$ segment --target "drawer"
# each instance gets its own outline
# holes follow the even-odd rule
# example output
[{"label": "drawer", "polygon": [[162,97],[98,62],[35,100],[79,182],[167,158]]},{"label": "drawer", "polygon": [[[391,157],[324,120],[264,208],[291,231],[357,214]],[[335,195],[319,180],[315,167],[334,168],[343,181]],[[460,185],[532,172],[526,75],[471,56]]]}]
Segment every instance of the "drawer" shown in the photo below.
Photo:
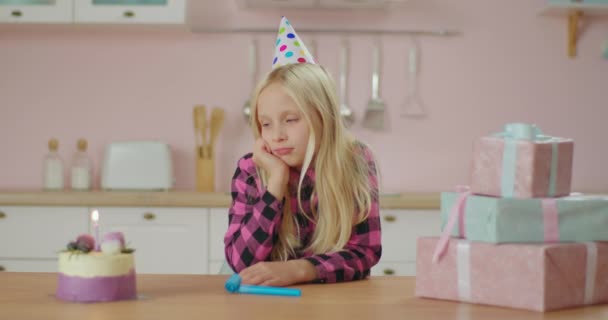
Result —
[{"label": "drawer", "polygon": [[391,262],[385,262],[381,261],[371,269],[371,276],[383,276],[387,275],[406,276],[415,276],[416,265],[416,261]]},{"label": "drawer", "polygon": [[423,236],[439,236],[441,227],[440,218],[440,214],[438,210],[381,210],[382,243],[383,247],[382,260],[387,261],[415,261],[416,257],[416,246],[417,238]]},{"label": "drawer", "polygon": [[58,268],[58,259],[6,259],[0,258],[0,272],[57,272]]},{"label": "drawer", "polygon": [[225,260],[225,256],[224,243],[223,239],[228,227],[228,208],[212,208],[210,211],[210,230],[209,234],[210,250],[210,260]]},{"label": "drawer", "polygon": [[99,213],[100,238],[105,232],[116,231],[123,232],[128,246],[135,248],[136,269],[138,273],[177,274],[206,274],[208,270],[208,218],[207,209],[199,208],[131,208],[101,207]]},{"label": "drawer", "polygon": [[0,22],[17,23],[68,23],[72,21],[72,0],[56,0],[52,1],[46,1],[49,3],[32,3],[32,1],[21,1],[23,4],[17,4],[16,1],[9,1],[10,4],[4,4],[0,5]]},{"label": "drawer", "polygon": [[185,19],[186,0],[167,0],[166,4],[156,5],[119,4],[114,1],[103,1],[106,2],[113,2],[117,4],[107,4],[105,3],[97,4],[92,0],[79,0],[74,2],[74,21],[81,23],[122,23],[126,24],[130,23],[183,24]]},{"label": "drawer", "polygon": [[84,207],[36,207],[14,206],[0,207],[0,257],[5,258],[57,258],[57,252],[65,248],[69,241],[75,240],[78,235],[87,232],[88,221],[89,217],[88,209]]}]

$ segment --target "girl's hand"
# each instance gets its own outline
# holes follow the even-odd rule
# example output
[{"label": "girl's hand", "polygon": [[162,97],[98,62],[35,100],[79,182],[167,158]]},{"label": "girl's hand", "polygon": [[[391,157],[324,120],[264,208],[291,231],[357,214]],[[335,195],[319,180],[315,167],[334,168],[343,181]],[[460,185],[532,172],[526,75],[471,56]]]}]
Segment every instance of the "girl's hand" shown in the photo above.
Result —
[{"label": "girl's hand", "polygon": [[259,262],[254,265],[242,270],[239,274],[241,276],[243,284],[273,286],[287,286],[298,283],[305,282],[309,282],[317,278],[316,270],[312,264],[306,260],[301,259],[299,260],[279,261],[271,262]]},{"label": "girl's hand", "polygon": [[252,159],[257,166],[265,170],[268,174],[268,189],[277,199],[282,200],[289,178],[289,167],[283,160],[272,154],[268,145],[262,138],[258,138],[255,142],[253,150],[253,157]]}]

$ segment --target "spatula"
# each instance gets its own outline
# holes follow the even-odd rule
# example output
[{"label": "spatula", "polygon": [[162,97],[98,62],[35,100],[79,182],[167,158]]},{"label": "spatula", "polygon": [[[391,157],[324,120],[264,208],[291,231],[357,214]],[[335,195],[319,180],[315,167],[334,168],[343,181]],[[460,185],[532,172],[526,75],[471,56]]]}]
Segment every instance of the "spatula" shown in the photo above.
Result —
[{"label": "spatula", "polygon": [[202,158],[207,156],[205,150],[207,145],[207,141],[206,132],[208,127],[206,113],[206,106],[202,105],[196,105],[193,112],[197,141],[197,151],[200,157]]},{"label": "spatula", "polygon": [[354,114],[352,110],[348,105],[346,101],[347,100],[347,96],[348,60],[349,51],[348,44],[347,40],[343,40],[340,50],[340,65],[339,76],[340,84],[339,82],[340,114],[344,120],[344,124],[348,127],[352,125],[355,119]]},{"label": "spatula", "polygon": [[372,54],[372,95],[367,105],[362,123],[363,127],[376,131],[380,131],[384,129],[385,125],[384,117],[385,105],[379,96],[380,76],[380,45],[379,40],[374,43]]},{"label": "spatula", "polygon": [[[251,81],[251,91],[253,91],[256,85],[257,79],[257,56],[256,51],[257,45],[255,39],[252,39],[249,45],[249,74]],[[247,123],[249,123],[251,115],[250,97],[249,96],[243,107],[243,114]]]},{"label": "spatula", "polygon": [[209,149],[207,153],[209,157],[213,159],[215,156],[215,150],[217,139],[219,135],[220,130],[223,125],[224,121],[224,117],[225,117],[223,109],[218,107],[214,107],[211,112],[210,127],[210,136],[208,149]]},{"label": "spatula", "polygon": [[199,112],[197,106],[194,106],[193,109],[193,115],[192,113],[194,131],[196,148],[196,152],[197,152],[199,156],[201,156],[200,152],[202,145],[202,143],[200,133],[200,127],[198,113]]}]

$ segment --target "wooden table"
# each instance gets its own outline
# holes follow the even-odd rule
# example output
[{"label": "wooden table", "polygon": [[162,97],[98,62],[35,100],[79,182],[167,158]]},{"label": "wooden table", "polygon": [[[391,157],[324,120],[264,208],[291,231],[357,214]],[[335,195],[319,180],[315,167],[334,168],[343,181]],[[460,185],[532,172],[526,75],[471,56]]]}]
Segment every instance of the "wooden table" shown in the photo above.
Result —
[{"label": "wooden table", "polygon": [[414,298],[414,277],[374,277],[368,280],[336,284],[300,285],[302,297],[297,298],[228,294],[223,286],[227,277],[216,275],[138,275],[138,291],[141,296],[139,300],[108,303],[85,304],[69,303],[58,300],[54,297],[57,275],[53,273],[0,273],[0,319],[76,319],[80,320],[129,319],[152,319],[175,320],[187,319],[208,320],[230,319],[241,320],[260,319],[264,320],[365,319],[511,319],[608,319],[608,305],[596,306],[543,313],[427,299]]}]

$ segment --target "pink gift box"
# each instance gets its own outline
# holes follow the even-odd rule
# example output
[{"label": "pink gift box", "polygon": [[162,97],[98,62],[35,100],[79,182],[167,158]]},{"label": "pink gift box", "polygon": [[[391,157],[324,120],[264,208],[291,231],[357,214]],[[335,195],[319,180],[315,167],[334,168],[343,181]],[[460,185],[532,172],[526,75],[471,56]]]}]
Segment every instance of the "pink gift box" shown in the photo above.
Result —
[{"label": "pink gift box", "polygon": [[418,239],[417,248],[416,284],[415,294],[419,297],[423,297],[467,302],[539,311],[545,311],[593,304],[608,303],[608,242],[565,243],[551,244],[501,244],[497,245],[451,238],[445,254],[437,263],[432,263],[432,255],[439,238],[424,237]]},{"label": "pink gift box", "polygon": [[498,136],[489,136],[478,139],[474,144],[470,186],[472,193],[500,197],[519,198],[559,197],[569,195],[571,190],[572,167],[574,144],[571,139],[544,136],[544,140],[536,140],[516,139]]}]

